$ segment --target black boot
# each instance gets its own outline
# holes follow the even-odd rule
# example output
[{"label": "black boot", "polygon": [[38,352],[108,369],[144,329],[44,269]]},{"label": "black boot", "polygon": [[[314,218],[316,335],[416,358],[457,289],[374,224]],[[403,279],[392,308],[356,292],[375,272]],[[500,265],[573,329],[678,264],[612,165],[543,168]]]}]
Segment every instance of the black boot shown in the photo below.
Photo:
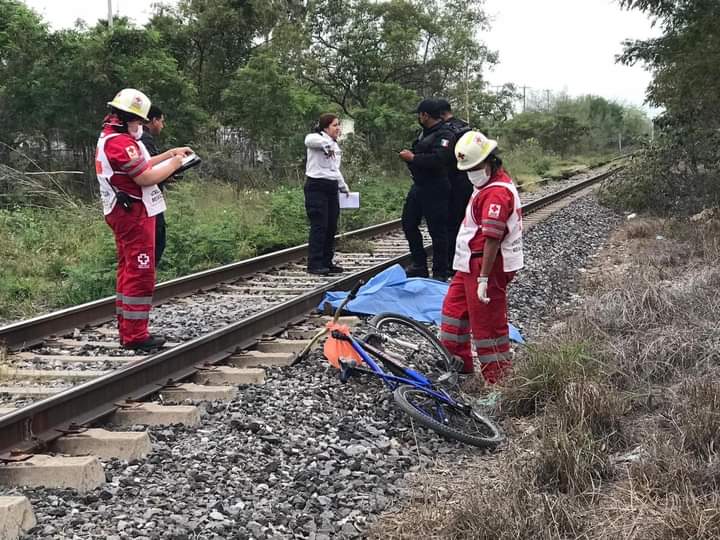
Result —
[{"label": "black boot", "polygon": [[160,348],[166,343],[166,338],[162,336],[155,336],[151,335],[146,339],[139,342],[132,342],[123,344],[122,347],[126,349],[131,349],[145,351],[149,351],[155,349]]},{"label": "black boot", "polygon": [[330,269],[326,267],[319,267],[315,268],[308,268],[307,271],[310,274],[320,275],[325,276],[329,274],[330,273]]},{"label": "black boot", "polygon": [[419,267],[414,265],[406,268],[406,274],[408,278],[418,277],[427,278],[429,275],[427,267]]}]

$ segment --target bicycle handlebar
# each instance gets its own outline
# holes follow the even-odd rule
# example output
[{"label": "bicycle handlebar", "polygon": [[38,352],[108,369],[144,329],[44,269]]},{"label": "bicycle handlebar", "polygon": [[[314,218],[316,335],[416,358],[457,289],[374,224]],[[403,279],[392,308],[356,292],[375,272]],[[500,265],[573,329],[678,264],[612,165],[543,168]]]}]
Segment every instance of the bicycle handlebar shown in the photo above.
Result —
[{"label": "bicycle handlebar", "polygon": [[358,292],[362,285],[364,285],[364,280],[359,280],[354,286],[336,310],[333,318],[334,322],[337,322],[343,310],[348,303],[356,298]]},{"label": "bicycle handlebar", "polygon": [[351,300],[355,298],[361,286],[365,284],[364,280],[359,280],[352,289],[349,293],[348,296]]}]

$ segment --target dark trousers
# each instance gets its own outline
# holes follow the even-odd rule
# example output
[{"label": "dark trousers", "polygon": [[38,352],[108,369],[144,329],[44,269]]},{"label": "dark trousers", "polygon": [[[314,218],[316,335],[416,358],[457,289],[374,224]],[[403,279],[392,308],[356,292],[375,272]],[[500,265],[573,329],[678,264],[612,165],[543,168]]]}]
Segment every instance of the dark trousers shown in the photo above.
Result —
[{"label": "dark trousers", "polygon": [[155,216],[156,233],[155,240],[155,263],[156,269],[159,264],[166,245],[166,228],[164,216],[164,213],[160,213]]},{"label": "dark trousers", "polygon": [[448,271],[448,193],[444,191],[427,191],[419,189],[413,184],[406,198],[402,214],[402,226],[410,248],[413,266],[417,268],[427,268],[427,254],[423,246],[422,235],[419,228],[423,217],[425,219],[432,242],[433,252],[432,274],[445,275]]},{"label": "dark trousers", "polygon": [[309,242],[308,269],[327,267],[332,263],[339,211],[338,183],[334,180],[308,178],[304,187],[306,213],[310,221]]},{"label": "dark trousers", "polygon": [[464,173],[461,176],[452,178],[450,183],[451,187],[449,199],[448,214],[448,240],[449,244],[448,251],[449,268],[452,268],[455,251],[456,238],[465,216],[466,209],[474,188]]}]

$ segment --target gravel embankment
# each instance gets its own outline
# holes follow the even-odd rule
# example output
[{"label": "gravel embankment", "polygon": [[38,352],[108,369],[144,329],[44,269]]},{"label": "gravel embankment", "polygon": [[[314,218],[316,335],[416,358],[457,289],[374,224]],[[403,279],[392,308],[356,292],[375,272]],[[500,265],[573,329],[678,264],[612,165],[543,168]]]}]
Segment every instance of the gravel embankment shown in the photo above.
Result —
[{"label": "gravel embankment", "polygon": [[[430,464],[436,456],[450,457],[458,464],[477,455],[479,450],[450,443],[420,429],[415,434],[408,420],[395,408],[391,396],[375,382],[358,378],[343,386],[326,363],[317,355],[299,367],[269,371],[266,385],[241,389],[238,399],[229,404],[208,404],[201,428],[166,427],[149,429],[155,450],[145,461],[130,464],[115,461],[106,464],[108,484],[83,497],[68,490],[27,490],[39,524],[27,537],[34,539],[201,539],[360,538],[372,518],[403,494],[404,477]],[[621,219],[589,198],[577,202],[525,234],[527,266],[510,286],[511,320],[530,337],[553,319],[553,312],[572,303],[576,276]],[[186,317],[180,315],[174,324],[181,326]]]}]

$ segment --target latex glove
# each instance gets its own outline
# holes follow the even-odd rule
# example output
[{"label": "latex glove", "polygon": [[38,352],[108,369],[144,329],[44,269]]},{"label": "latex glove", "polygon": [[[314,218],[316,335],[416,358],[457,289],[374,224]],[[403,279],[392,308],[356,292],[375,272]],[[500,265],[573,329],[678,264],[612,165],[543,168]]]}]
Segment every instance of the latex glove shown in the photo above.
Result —
[{"label": "latex glove", "polygon": [[477,293],[478,298],[481,302],[486,304],[490,302],[490,298],[487,296],[488,278],[486,277],[478,277],[477,282],[478,282]]}]

